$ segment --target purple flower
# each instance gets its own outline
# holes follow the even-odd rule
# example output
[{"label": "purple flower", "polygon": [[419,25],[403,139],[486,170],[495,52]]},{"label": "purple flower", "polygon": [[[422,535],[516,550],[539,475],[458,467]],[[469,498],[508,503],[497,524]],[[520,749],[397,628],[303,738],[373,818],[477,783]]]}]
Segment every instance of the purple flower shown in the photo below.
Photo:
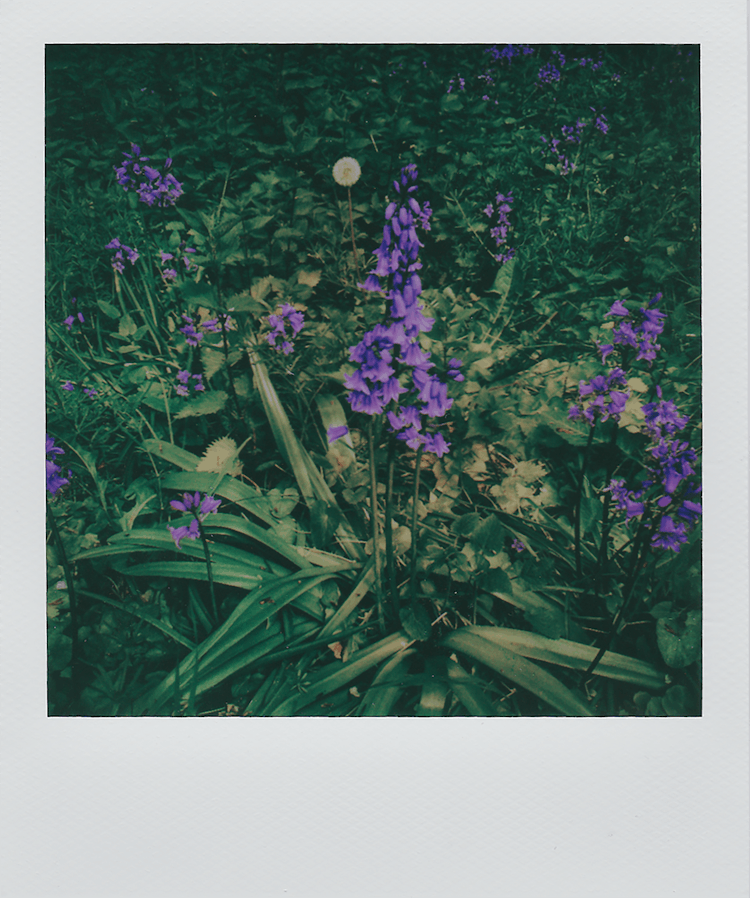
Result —
[{"label": "purple flower", "polygon": [[115,250],[111,263],[114,270],[120,273],[124,272],[124,255],[126,255],[133,266],[139,257],[138,252],[130,247],[121,243],[118,238],[114,238],[105,248]]},{"label": "purple flower", "polygon": [[611,418],[618,421],[629,398],[629,391],[612,390],[612,386],[625,386],[627,382],[625,374],[620,368],[616,368],[609,375],[601,374],[596,376],[589,382],[581,380],[579,384],[579,403],[571,406],[568,415],[569,419],[575,420],[583,416],[593,425],[598,417],[605,421]]},{"label": "purple flower", "polygon": [[185,525],[175,528],[169,525],[166,526],[175,542],[177,549],[181,548],[180,543],[182,539],[186,538],[195,540],[200,536],[200,530],[198,518],[194,518],[189,525]]},{"label": "purple flower", "polygon": [[465,379],[458,369],[463,365],[463,360],[456,358],[451,358],[448,363],[448,368],[447,375],[457,382],[461,382]]},{"label": "purple flower", "polygon": [[333,426],[327,429],[327,437],[329,445],[348,434],[350,429],[345,425],[341,425],[339,426]]},{"label": "purple flower", "polygon": [[[431,210],[428,202],[420,203],[416,196],[418,172],[415,165],[406,165],[393,183],[398,199],[386,205],[382,244],[374,253],[377,263],[362,286],[363,289],[385,293],[389,301],[390,319],[388,324],[376,324],[357,345],[350,347],[350,360],[359,366],[353,373],[345,376],[345,386],[349,392],[348,401],[354,411],[375,415],[386,411],[389,428],[411,448],[422,447],[441,456],[450,448],[440,433],[423,433],[423,416],[432,419],[443,416],[454,401],[447,396],[447,386],[428,371],[435,366],[420,341],[420,334],[431,330],[435,320],[424,315],[424,307],[419,298],[422,291],[418,254],[422,246],[417,233],[418,229],[428,230]],[[459,371],[461,360],[453,359],[449,365],[449,376],[456,381],[464,380]],[[408,395],[408,404],[402,407],[398,403],[403,395]],[[391,279],[388,288],[381,283],[381,278]]]},{"label": "purple flower", "polygon": [[85,388],[84,386],[83,391],[84,393],[87,397],[92,398],[97,395],[98,395],[98,391],[96,389],[90,388]]},{"label": "purple flower", "polygon": [[66,390],[67,391],[74,391],[75,389],[75,385],[71,382],[66,380],[65,384],[62,385],[62,389]]},{"label": "purple flower", "polygon": [[51,495],[55,495],[63,486],[69,483],[69,480],[61,476],[61,469],[54,459],[58,455],[64,454],[64,450],[54,445],[54,438],[46,434],[46,488]]},{"label": "purple flower", "polygon": [[[292,336],[296,336],[302,329],[304,325],[304,317],[303,313],[295,309],[291,304],[285,303],[278,309],[276,314],[268,316],[268,322],[274,329],[266,335],[266,340],[277,352],[282,351],[286,356],[295,350],[293,343],[288,337],[286,329],[287,323],[291,326]],[[277,338],[282,340],[281,347],[276,344]]]},{"label": "purple flower", "polygon": [[618,299],[612,305],[606,314],[605,317],[611,316],[628,317],[630,313],[628,309],[624,306],[623,301]]},{"label": "purple flower", "polygon": [[[127,191],[130,187],[134,187],[141,201],[150,206],[156,204],[161,207],[173,205],[182,193],[182,186],[171,173],[163,175],[160,171],[152,166],[141,164],[149,161],[149,157],[140,156],[140,148],[132,143],[130,153],[124,152],[125,159],[122,165],[115,168],[118,183]],[[165,164],[165,169],[171,168],[172,159],[168,158]]]},{"label": "purple flower", "polygon": [[515,537],[511,543],[511,549],[512,549],[519,553],[525,550],[525,545],[522,541]]},{"label": "purple flower", "polygon": [[184,493],[181,500],[173,500],[169,503],[175,510],[193,514],[193,519],[189,524],[175,528],[170,525],[167,526],[178,549],[180,548],[180,541],[185,538],[196,539],[200,536],[200,521],[204,520],[207,515],[216,512],[222,501],[205,494],[202,499],[200,492],[196,491],[194,494]]}]

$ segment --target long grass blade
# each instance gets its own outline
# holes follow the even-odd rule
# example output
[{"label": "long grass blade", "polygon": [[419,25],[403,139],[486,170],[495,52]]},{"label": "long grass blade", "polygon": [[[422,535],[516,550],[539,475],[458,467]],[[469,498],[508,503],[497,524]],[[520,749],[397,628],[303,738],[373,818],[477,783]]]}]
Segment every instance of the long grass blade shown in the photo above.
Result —
[{"label": "long grass blade", "polygon": [[[534,633],[499,627],[470,626],[465,629],[525,657],[579,670],[585,670],[597,654],[597,648],[563,639],[553,640]],[[612,679],[633,683],[645,689],[662,690],[666,685],[666,676],[649,663],[613,652],[605,652],[596,669],[596,674]]]},{"label": "long grass blade", "polygon": [[466,632],[467,628],[451,632],[441,640],[441,645],[467,655],[491,668],[505,678],[526,689],[563,714],[570,716],[593,716],[592,711],[584,701],[548,672],[519,655],[475,633]]},{"label": "long grass blade", "polygon": [[400,682],[408,673],[411,663],[410,659],[417,653],[416,649],[410,648],[400,652],[383,664],[371,684],[364,696],[360,709],[360,716],[388,716],[404,690],[404,686]]},{"label": "long grass blade", "polygon": [[271,711],[271,716],[289,716],[314,701],[322,695],[335,692],[369,669],[395,653],[413,644],[402,630],[383,639],[366,649],[357,652],[352,659],[343,664],[336,662],[332,665],[328,665],[311,677],[304,693],[290,697]]},{"label": "long grass blade", "polygon": [[476,679],[468,675],[459,664],[449,658],[446,662],[446,670],[452,691],[469,713],[473,716],[492,717],[490,716],[501,716],[494,706],[484,694],[482,690],[476,683]]}]

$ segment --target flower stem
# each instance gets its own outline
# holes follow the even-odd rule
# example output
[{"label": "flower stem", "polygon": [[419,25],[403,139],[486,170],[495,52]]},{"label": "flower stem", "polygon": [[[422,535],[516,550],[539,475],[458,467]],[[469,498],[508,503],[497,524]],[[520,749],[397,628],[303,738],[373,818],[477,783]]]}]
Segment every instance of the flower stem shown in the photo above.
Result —
[{"label": "flower stem", "polygon": [[230,393],[232,397],[238,419],[241,420],[242,416],[238,398],[236,393],[233,374],[229,361],[229,351],[226,324],[229,319],[229,315],[224,315],[220,314],[219,319],[221,323],[223,352],[228,376]]},{"label": "flower stem", "polygon": [[620,623],[629,607],[631,595],[649,548],[647,537],[649,532],[644,519],[641,519],[631,555],[632,560],[629,572],[623,590],[623,600],[616,614],[609,632],[602,646],[584,674],[584,678],[591,675],[606,651],[610,650],[618,631]]},{"label": "flower stem", "polygon": [[370,416],[368,432],[371,499],[371,515],[375,580],[374,584],[381,630],[385,633],[385,625],[383,617],[383,604],[381,574],[381,564],[378,541],[378,511],[377,488],[377,478],[375,457],[374,426],[373,418]]},{"label": "flower stem", "polygon": [[424,449],[424,445],[420,444],[416,453],[416,464],[414,488],[412,507],[411,532],[412,552],[410,578],[410,595],[413,601],[416,580],[417,560],[417,510],[419,494],[420,477],[421,469],[421,459]]},{"label": "flower stem", "polygon": [[393,549],[393,536],[392,532],[393,524],[392,512],[393,508],[393,484],[395,464],[395,441],[391,438],[388,442],[388,456],[387,479],[385,502],[385,527],[386,559],[389,587],[393,609],[397,620],[399,613],[399,602],[397,590],[395,571],[395,561]]},{"label": "flower stem", "polygon": [[78,617],[77,596],[72,573],[59,529],[52,510],[47,501],[47,517],[60,556],[60,560],[65,576],[65,582],[69,598],[71,626],[71,677],[73,684],[80,685],[79,680],[80,674],[78,636]]},{"label": "flower stem", "polygon": [[212,566],[208,543],[200,518],[196,516],[199,526],[199,532],[203,547],[206,561],[208,581],[212,607],[215,622],[218,622],[218,614],[212,572]]},{"label": "flower stem", "polygon": [[575,555],[576,575],[580,578],[582,573],[581,564],[581,505],[582,501],[583,485],[596,425],[595,420],[589,431],[588,441],[586,445],[582,462],[578,485],[574,524],[575,538]]}]

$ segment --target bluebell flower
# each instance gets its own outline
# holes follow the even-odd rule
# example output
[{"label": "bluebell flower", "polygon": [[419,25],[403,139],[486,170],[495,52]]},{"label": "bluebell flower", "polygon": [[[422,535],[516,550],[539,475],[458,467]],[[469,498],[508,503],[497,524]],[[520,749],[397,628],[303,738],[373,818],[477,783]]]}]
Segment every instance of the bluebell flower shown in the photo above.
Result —
[{"label": "bluebell flower", "polygon": [[192,514],[194,519],[188,524],[175,528],[168,524],[167,527],[179,550],[181,539],[197,539],[200,535],[200,522],[204,520],[208,514],[216,513],[222,501],[206,494],[202,498],[200,492],[196,491],[194,494],[184,493],[181,500],[172,500],[169,505],[176,510]]},{"label": "bluebell flower", "polygon": [[[286,356],[295,350],[293,343],[286,331],[286,325],[290,324],[293,338],[301,331],[304,325],[304,314],[297,310],[289,303],[285,303],[278,309],[276,314],[268,316],[268,321],[273,329],[266,337],[267,342],[277,351],[282,351]],[[281,339],[281,345],[277,346],[276,339]]]},{"label": "bluebell flower", "polygon": [[344,425],[328,427],[327,434],[327,438],[329,445],[335,442],[349,433],[349,427]]},{"label": "bluebell flower", "polygon": [[[448,451],[449,445],[440,434],[423,430],[423,418],[432,419],[442,417],[454,401],[447,396],[447,385],[428,372],[435,366],[420,341],[420,334],[432,329],[434,319],[426,316],[420,298],[422,287],[418,257],[421,244],[417,231],[428,229],[431,210],[428,203],[421,203],[416,199],[418,173],[415,165],[407,165],[393,183],[398,199],[386,205],[382,245],[374,253],[377,262],[361,289],[385,293],[389,301],[390,320],[387,324],[379,323],[366,333],[357,345],[350,347],[349,359],[359,366],[351,375],[345,375],[345,385],[349,393],[348,400],[353,410],[373,415],[387,411],[387,421],[392,431],[411,448],[422,446],[440,456]],[[462,361],[453,358],[448,373],[456,381],[464,379],[458,371]],[[390,284],[384,288],[380,278],[390,278]],[[402,396],[406,397],[404,406],[399,405]]]},{"label": "bluebell flower", "polygon": [[108,249],[114,249],[115,253],[112,259],[111,263],[114,270],[120,273],[124,272],[124,265],[123,263],[125,254],[133,266],[139,257],[138,252],[130,247],[121,243],[118,238],[114,238],[104,247]]},{"label": "bluebell flower", "polygon": [[65,452],[62,448],[55,446],[54,438],[46,434],[46,486],[47,490],[51,495],[55,495],[61,488],[69,483],[69,480],[61,476],[61,469],[54,459]]},{"label": "bluebell flower", "polygon": [[[143,164],[151,159],[141,155],[140,149],[137,145],[131,143],[131,153],[124,152],[125,159],[122,165],[115,168],[118,183],[127,191],[133,186],[141,201],[150,206],[156,204],[162,207],[173,205],[179,196],[183,193],[182,186],[171,173],[162,174],[157,168]],[[167,158],[164,169],[169,169],[172,164],[172,158]]]}]

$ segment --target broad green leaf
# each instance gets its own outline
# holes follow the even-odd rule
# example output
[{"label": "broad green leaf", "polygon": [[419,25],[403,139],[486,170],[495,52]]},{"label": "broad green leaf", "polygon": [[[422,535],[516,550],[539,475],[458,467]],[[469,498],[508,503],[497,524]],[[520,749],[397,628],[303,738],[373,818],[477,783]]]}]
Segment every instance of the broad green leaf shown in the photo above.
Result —
[{"label": "broad green leaf", "polygon": [[443,659],[428,658],[425,664],[425,676],[430,678],[422,687],[420,698],[416,711],[416,717],[433,716],[443,716],[449,688],[444,678],[444,669]]},{"label": "broad green leaf", "polygon": [[593,716],[592,712],[585,702],[549,673],[521,656],[483,637],[467,631],[467,627],[452,632],[441,640],[441,645],[469,656],[491,668],[505,678],[526,689],[563,714],[571,716]]},{"label": "broad green leaf", "polygon": [[[563,639],[551,639],[532,633],[508,628],[496,627],[469,626],[464,629],[530,659],[547,662],[574,669],[586,670],[598,653],[598,648]],[[595,674],[612,679],[633,683],[648,689],[659,690],[666,685],[665,675],[648,663],[613,652],[605,652],[595,670]]]},{"label": "broad green leaf", "polygon": [[189,451],[180,448],[167,441],[162,441],[148,438],[143,440],[143,447],[151,454],[161,458],[185,470],[191,471],[195,471],[200,458]]},{"label": "broad green leaf", "polygon": [[212,414],[222,410],[226,404],[229,395],[224,391],[213,391],[215,392],[205,393],[196,398],[191,398],[188,404],[184,405],[180,411],[174,416],[176,420],[187,418]]},{"label": "broad green leaf", "polygon": [[446,669],[452,691],[472,716],[501,716],[478,685],[476,679],[467,674],[459,664],[449,658],[446,661]]},{"label": "broad green leaf", "polygon": [[230,652],[234,646],[273,616],[283,607],[292,602],[305,591],[328,579],[332,575],[328,573],[317,576],[306,571],[301,571],[250,591],[221,626],[188,655],[181,663],[156,686],[134,703],[134,714],[138,716],[146,712],[155,714],[168,699],[178,678],[183,682],[191,669],[198,663],[217,665],[224,654]]},{"label": "broad green leaf", "polygon": [[361,716],[388,716],[404,689],[401,680],[408,674],[411,663],[410,659],[417,653],[417,649],[407,649],[399,652],[382,665],[363,698],[360,712]]},{"label": "broad green leaf", "polygon": [[690,705],[690,697],[687,688],[681,685],[676,685],[669,688],[666,693],[662,698],[662,705],[668,716],[688,716]]},{"label": "broad green leaf", "polygon": [[335,692],[372,667],[410,645],[410,641],[404,632],[399,631],[356,653],[350,660],[343,664],[336,662],[332,665],[328,665],[311,677],[304,694],[293,696],[271,710],[271,716],[290,716],[303,707],[323,695]]}]

